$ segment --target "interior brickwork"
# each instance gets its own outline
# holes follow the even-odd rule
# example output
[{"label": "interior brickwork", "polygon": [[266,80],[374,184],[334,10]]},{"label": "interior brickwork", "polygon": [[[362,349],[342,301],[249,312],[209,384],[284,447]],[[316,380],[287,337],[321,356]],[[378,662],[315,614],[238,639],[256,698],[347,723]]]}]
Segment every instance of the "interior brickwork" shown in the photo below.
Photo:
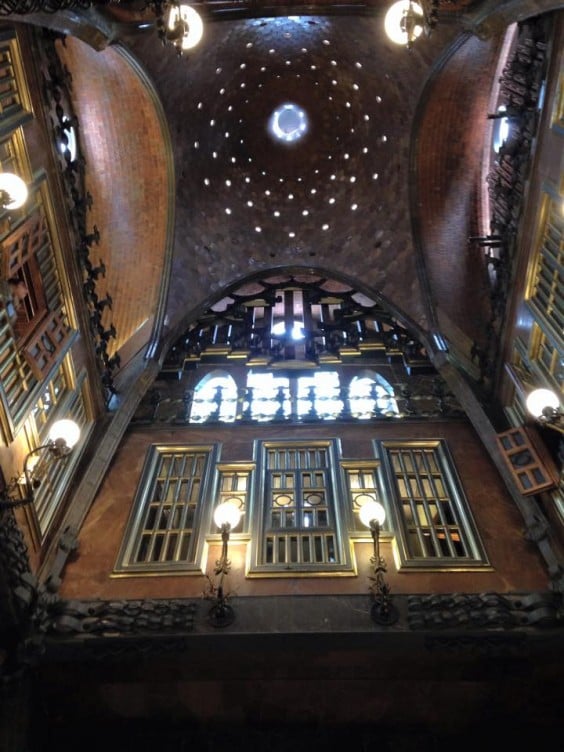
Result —
[{"label": "interior brickwork", "polygon": [[[476,306],[476,297],[483,301],[487,296],[487,276],[483,255],[477,245],[469,242],[468,237],[479,234],[480,208],[476,199],[476,186],[486,179],[481,173],[481,157],[483,153],[491,83],[499,51],[500,38],[479,39],[471,36],[462,42],[430,84],[422,111],[416,141],[417,184],[416,193],[418,222],[421,232],[421,241],[432,297],[439,302],[440,309],[472,340],[479,340],[483,333],[488,314],[487,307]],[[450,295],[454,284],[460,294]]]},{"label": "interior brickwork", "polygon": [[72,73],[72,94],[75,110],[80,113],[78,132],[87,166],[87,189],[92,197],[92,208],[89,214],[91,225],[100,227],[100,242],[90,250],[94,263],[101,259],[107,267],[106,276],[98,280],[97,291],[100,298],[109,294],[114,302],[111,311],[104,311],[104,324],[113,323],[117,333],[115,342],[110,343],[110,352],[120,350],[146,321],[151,322],[159,300],[161,279],[165,266],[165,251],[167,240],[167,220],[170,204],[168,172],[172,169],[165,133],[157,115],[157,107],[148,87],[139,77],[125,56],[112,47],[97,51],[75,38],[70,37],[57,45],[61,60]]}]

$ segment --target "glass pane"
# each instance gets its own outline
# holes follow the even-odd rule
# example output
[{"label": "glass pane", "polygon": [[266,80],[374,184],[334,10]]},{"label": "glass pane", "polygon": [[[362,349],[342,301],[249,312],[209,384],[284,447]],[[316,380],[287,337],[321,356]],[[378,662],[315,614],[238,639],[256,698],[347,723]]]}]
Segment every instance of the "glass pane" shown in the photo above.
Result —
[{"label": "glass pane", "polygon": [[176,545],[178,537],[176,534],[171,534],[168,539],[168,544],[166,553],[165,557],[167,561],[175,561],[175,553]]},{"label": "glass pane", "polygon": [[290,549],[289,554],[291,562],[298,562],[298,539],[294,536],[290,536]]},{"label": "glass pane", "polygon": [[159,561],[163,545],[164,539],[163,535],[157,535],[154,539],[153,550],[151,556],[151,560],[155,562]]},{"label": "glass pane", "polygon": [[182,541],[180,549],[179,559],[182,561],[186,561],[189,560],[190,545],[191,539],[191,535],[189,532],[185,532],[182,537]]},{"label": "glass pane", "polygon": [[146,561],[150,542],[150,535],[143,535],[141,541],[136,559],[136,563],[141,563]]},{"label": "glass pane", "polygon": [[410,530],[407,534],[407,539],[406,541],[408,550],[411,557],[416,558],[424,556],[419,538],[415,530]]},{"label": "glass pane", "polygon": [[154,507],[150,507],[148,511],[147,518],[145,524],[145,528],[150,530],[154,528],[156,519],[157,509]]},{"label": "glass pane", "polygon": [[327,553],[328,561],[332,563],[336,561],[335,546],[335,542],[333,536],[327,536],[326,540],[327,546]]},{"label": "glass pane", "polygon": [[195,503],[198,501],[200,494],[200,479],[194,478],[190,494],[190,502]]},{"label": "glass pane", "polygon": [[314,553],[316,562],[323,562],[323,542],[321,536],[314,536]]}]

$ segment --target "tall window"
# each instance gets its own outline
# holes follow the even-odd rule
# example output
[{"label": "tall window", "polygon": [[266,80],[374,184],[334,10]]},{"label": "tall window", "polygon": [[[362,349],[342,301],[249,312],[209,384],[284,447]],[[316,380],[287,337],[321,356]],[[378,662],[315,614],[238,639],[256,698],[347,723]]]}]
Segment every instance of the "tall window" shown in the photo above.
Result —
[{"label": "tall window", "polygon": [[210,478],[215,452],[213,446],[178,447],[161,445],[152,447],[148,455],[115,569],[119,573],[144,573],[177,570],[199,570],[198,563],[202,555],[203,536],[197,534],[207,526],[204,518],[203,499],[207,497],[210,489]]},{"label": "tall window", "polygon": [[542,329],[551,328],[555,336],[561,339],[564,328],[564,292],[562,284],[562,268],[564,264],[564,220],[561,197],[553,197],[546,194],[543,207],[545,220],[532,289],[529,302],[538,319]]},{"label": "tall window", "polygon": [[562,346],[554,342],[554,338],[549,336],[534,322],[531,330],[530,343],[530,358],[539,368],[544,376],[549,382],[553,381],[560,389],[564,391],[564,351]]},{"label": "tall window", "polygon": [[383,442],[384,461],[387,466],[392,487],[391,496],[397,522],[398,543],[403,567],[450,568],[454,566],[471,567],[487,565],[487,560],[481,544],[451,458],[443,441],[423,441],[410,444]]},{"label": "tall window", "polygon": [[336,450],[334,440],[315,442],[263,442],[260,454],[262,489],[255,510],[255,529],[252,571],[285,573],[334,571],[350,568],[349,555],[341,544],[339,510],[335,503],[336,482],[333,476]]},{"label": "tall window", "polygon": [[3,268],[0,272],[7,282],[0,304],[0,323],[7,323],[10,327],[0,335],[6,346],[0,359],[1,392],[6,407],[16,424],[23,414],[29,394],[48,375],[55,364],[69,348],[74,335],[63,298],[62,287],[57,268],[53,243],[43,207],[41,194],[37,194],[36,199],[39,203],[27,219],[16,227],[4,240],[1,245]]},{"label": "tall window", "polygon": [[[4,432],[10,440],[18,429],[41,381],[47,377],[70,340],[70,325],[63,305],[62,294],[55,261],[55,237],[46,219],[49,199],[45,184],[38,190],[32,191],[25,208],[3,223],[0,234],[0,396],[7,418]],[[32,176],[22,125],[33,118],[33,110],[23,67],[20,47],[14,29],[0,30],[0,172],[13,172],[29,182]],[[0,210],[0,214],[5,218],[5,210]]]},{"label": "tall window", "polygon": [[29,94],[25,77],[22,70],[21,53],[15,33],[13,29],[0,30],[0,118],[14,128],[19,125],[32,110]]},{"label": "tall window", "polygon": [[[74,420],[81,429],[81,445],[85,439],[89,418],[83,394],[84,376],[74,389],[70,388],[69,372],[70,364],[63,364],[45,385],[43,391],[31,413],[31,420],[34,424],[33,428],[37,436],[35,445],[45,444],[47,440],[49,428],[53,421],[63,416]],[[44,537],[57,512],[61,499],[61,488],[78,461],[81,452],[76,451],[60,462],[52,462],[46,453],[39,457],[34,473],[42,481],[35,493],[35,500],[32,508],[34,516],[29,525],[39,541]]]}]

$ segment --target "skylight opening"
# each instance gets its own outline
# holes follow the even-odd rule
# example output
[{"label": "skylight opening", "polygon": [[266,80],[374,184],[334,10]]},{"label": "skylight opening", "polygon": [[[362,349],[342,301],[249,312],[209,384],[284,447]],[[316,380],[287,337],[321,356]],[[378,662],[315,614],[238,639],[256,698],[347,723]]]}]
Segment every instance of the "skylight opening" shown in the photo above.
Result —
[{"label": "skylight opening", "polygon": [[275,109],[269,120],[268,129],[271,135],[278,141],[288,144],[293,143],[301,139],[307,131],[309,125],[307,116],[304,110],[292,103],[286,103]]},{"label": "skylight opening", "polygon": [[[305,335],[303,330],[304,328],[303,324],[299,322],[293,322],[290,328],[290,336],[293,341],[300,341],[304,339]],[[281,337],[285,335],[286,331],[286,326],[284,320],[273,325],[271,329],[271,333],[276,336]]]}]

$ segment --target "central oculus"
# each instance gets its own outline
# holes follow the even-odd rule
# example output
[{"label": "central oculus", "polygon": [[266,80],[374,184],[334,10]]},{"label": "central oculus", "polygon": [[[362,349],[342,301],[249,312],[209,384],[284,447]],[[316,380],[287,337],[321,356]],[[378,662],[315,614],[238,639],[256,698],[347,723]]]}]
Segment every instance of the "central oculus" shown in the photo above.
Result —
[{"label": "central oculus", "polygon": [[290,103],[286,103],[275,109],[269,120],[269,131],[275,139],[287,143],[291,143],[301,139],[308,129],[308,120],[305,112],[295,104]]}]

